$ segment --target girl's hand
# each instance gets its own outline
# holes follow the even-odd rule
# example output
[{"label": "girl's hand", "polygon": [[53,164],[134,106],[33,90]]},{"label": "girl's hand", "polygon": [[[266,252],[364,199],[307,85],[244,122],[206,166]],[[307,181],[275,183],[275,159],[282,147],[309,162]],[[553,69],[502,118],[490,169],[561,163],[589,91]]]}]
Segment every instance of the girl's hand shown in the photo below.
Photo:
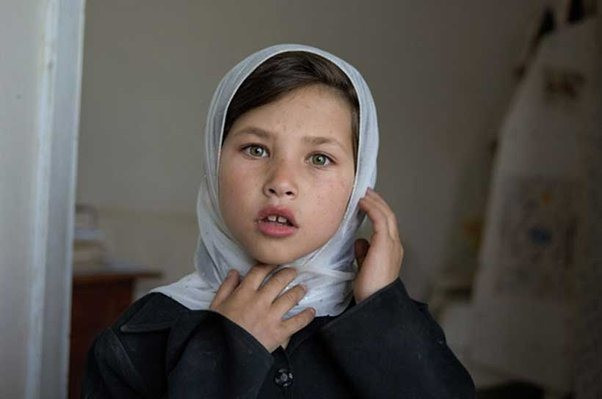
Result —
[{"label": "girl's hand", "polygon": [[210,309],[214,310],[226,317],[253,335],[270,353],[282,344],[286,344],[292,335],[310,323],[316,314],[314,308],[306,308],[300,313],[284,321],[283,316],[303,298],[306,292],[303,286],[297,285],[281,294],[282,290],[298,275],[294,268],[284,268],[276,273],[260,288],[262,283],[266,277],[275,267],[274,265],[258,265],[253,267],[241,282],[238,274],[235,270],[231,270],[219,289],[210,305]]},{"label": "girl's hand", "polygon": [[399,277],[403,255],[403,248],[400,241],[395,215],[383,198],[369,187],[365,196],[359,202],[360,208],[367,213],[373,225],[373,234],[371,238],[371,245],[366,239],[358,239],[355,243],[355,252],[359,269],[353,284],[353,288],[355,300],[358,304],[365,299],[380,289],[391,283]]}]

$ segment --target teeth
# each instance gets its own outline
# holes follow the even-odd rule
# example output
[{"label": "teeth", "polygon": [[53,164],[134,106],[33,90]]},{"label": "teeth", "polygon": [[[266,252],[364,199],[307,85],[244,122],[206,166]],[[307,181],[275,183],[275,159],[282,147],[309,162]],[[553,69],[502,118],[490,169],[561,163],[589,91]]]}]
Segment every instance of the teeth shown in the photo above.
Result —
[{"label": "teeth", "polygon": [[283,224],[288,224],[288,219],[284,217],[275,215],[268,215],[266,219],[271,222],[277,222]]}]

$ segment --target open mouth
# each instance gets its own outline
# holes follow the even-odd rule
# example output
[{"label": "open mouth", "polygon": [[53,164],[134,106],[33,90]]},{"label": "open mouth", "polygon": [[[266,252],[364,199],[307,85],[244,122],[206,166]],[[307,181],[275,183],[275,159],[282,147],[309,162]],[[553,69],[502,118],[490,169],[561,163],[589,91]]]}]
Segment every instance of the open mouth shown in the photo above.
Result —
[{"label": "open mouth", "polygon": [[285,217],[277,215],[270,215],[260,220],[263,222],[280,224],[281,225],[294,227],[294,224],[292,223]]},{"label": "open mouth", "polygon": [[283,238],[294,234],[298,230],[298,226],[293,216],[293,212],[284,207],[268,206],[260,211],[257,220],[257,225],[260,232],[266,236],[276,238]]},{"label": "open mouth", "polygon": [[298,227],[295,218],[293,211],[285,207],[281,206],[266,206],[258,213],[256,221],[261,222],[277,224],[287,226]]}]

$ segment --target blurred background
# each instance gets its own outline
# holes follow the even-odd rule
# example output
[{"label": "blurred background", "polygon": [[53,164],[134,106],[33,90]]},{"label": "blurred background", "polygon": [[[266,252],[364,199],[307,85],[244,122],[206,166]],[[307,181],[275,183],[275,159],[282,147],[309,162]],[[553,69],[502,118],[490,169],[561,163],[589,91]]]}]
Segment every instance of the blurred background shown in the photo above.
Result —
[{"label": "blurred background", "polygon": [[[476,231],[485,205],[494,144],[518,82],[515,72],[533,27],[543,12],[538,1],[468,1],[460,7],[447,2],[350,1],[310,2],[260,1],[256,2],[144,1],[89,1],[86,8],[86,16],[77,191],[77,201],[94,205],[108,234],[114,254],[161,267],[163,280],[140,283],[141,292],[156,284],[172,280],[191,270],[191,258],[197,240],[195,206],[200,176],[203,127],[211,96],[222,76],[246,55],[272,44],[287,42],[308,44],[328,50],[356,66],[370,86],[377,105],[381,138],[377,188],[396,211],[406,250],[404,280],[413,295],[424,300],[432,288],[433,280],[449,257],[449,240],[459,233],[457,219],[473,217]],[[474,202],[461,209],[467,200]]]},{"label": "blurred background", "polygon": [[69,384],[72,395],[78,388],[84,354],[92,336],[130,303],[152,289],[190,274],[198,233],[195,205],[201,173],[201,144],[208,103],[221,77],[248,54],[275,43],[303,43],[324,49],[355,65],[368,83],[378,108],[380,143],[377,189],[396,212],[405,252],[401,276],[412,298],[425,302],[446,333],[448,343],[472,375],[482,398],[602,398],[602,366],[599,335],[602,322],[600,258],[602,135],[600,127],[600,51],[599,2],[559,0],[370,1],[233,1],[87,0],[85,11],[77,172]]}]

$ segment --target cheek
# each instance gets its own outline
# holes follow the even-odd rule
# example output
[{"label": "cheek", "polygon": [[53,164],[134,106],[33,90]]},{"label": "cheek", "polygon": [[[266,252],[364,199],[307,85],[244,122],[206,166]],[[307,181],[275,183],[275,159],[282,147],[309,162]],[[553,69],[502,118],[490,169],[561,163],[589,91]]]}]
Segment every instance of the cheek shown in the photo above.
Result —
[{"label": "cheek", "polygon": [[221,198],[228,199],[236,197],[233,195],[237,186],[245,180],[240,179],[238,175],[225,171],[220,177],[219,182],[220,200]]},{"label": "cheek", "polygon": [[236,198],[240,197],[240,193],[244,191],[248,185],[252,185],[252,173],[250,173],[250,168],[245,168],[233,161],[225,162],[219,172],[219,183],[220,197],[227,198]]},{"label": "cheek", "polygon": [[315,210],[316,214],[320,215],[324,221],[331,225],[338,226],[343,216],[347,206],[348,200],[352,190],[353,180],[351,179],[339,177],[339,178],[330,179],[325,181],[320,184],[320,189],[316,190],[315,203]]},{"label": "cheek", "polygon": [[236,209],[239,209],[241,205],[241,201],[243,197],[239,194],[245,191],[245,184],[249,184],[249,180],[241,169],[234,167],[236,165],[226,164],[228,165],[220,170],[219,181],[219,204],[223,215],[226,220],[229,220],[233,213],[236,213]]}]

